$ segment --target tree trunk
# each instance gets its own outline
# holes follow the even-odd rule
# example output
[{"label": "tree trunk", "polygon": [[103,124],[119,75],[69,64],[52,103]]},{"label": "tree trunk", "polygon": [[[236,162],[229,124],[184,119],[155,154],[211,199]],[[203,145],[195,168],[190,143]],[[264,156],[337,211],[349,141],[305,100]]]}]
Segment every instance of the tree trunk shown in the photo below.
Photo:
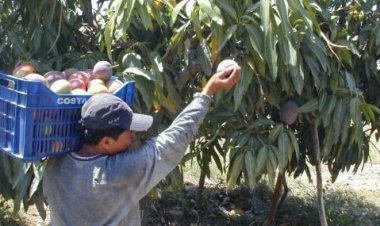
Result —
[{"label": "tree trunk", "polygon": [[205,183],[206,173],[202,170],[201,170],[198,186],[197,200],[196,203],[198,211],[201,211],[203,198],[204,185]]},{"label": "tree trunk", "polygon": [[282,189],[284,184],[285,176],[283,173],[279,173],[278,175],[276,184],[273,196],[272,197],[272,203],[270,212],[268,217],[267,224],[269,226],[273,226],[275,223],[275,219],[276,217],[279,204],[280,196],[282,192]]},{"label": "tree trunk", "polygon": [[316,169],[317,189],[317,193],[318,205],[319,215],[321,226],[328,226],[325,211],[323,196],[323,191],[321,165],[320,146],[319,141],[318,128],[316,122],[312,122],[312,143],[315,161]]}]

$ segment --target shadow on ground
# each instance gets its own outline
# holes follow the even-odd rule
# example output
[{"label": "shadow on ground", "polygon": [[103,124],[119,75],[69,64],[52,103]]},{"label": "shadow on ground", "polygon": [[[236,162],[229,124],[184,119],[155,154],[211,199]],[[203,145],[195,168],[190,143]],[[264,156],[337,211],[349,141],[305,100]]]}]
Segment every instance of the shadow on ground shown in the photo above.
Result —
[{"label": "shadow on ground", "polygon": [[[252,191],[244,187],[240,187],[228,193],[222,188],[214,187],[205,189],[201,208],[199,209],[196,204],[197,196],[197,187],[188,184],[183,191],[177,194],[167,192],[162,194],[161,198],[149,201],[149,207],[147,215],[144,221],[144,225],[215,225],[219,226],[223,225],[246,226],[264,225],[270,209],[272,192],[265,186],[261,185]],[[331,190],[325,191],[325,207],[329,225],[380,225],[380,211],[378,206],[364,201],[355,192],[344,190]],[[292,195],[288,195],[279,210],[276,220],[276,225],[298,225],[302,226],[313,225],[320,225],[318,212],[315,195],[311,194],[306,194],[301,197],[296,197]]]}]

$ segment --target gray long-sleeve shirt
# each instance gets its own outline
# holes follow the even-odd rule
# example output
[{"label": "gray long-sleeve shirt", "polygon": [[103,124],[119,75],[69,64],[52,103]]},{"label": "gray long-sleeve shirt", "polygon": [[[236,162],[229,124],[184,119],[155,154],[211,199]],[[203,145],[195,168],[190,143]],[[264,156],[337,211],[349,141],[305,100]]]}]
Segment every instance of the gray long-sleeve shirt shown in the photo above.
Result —
[{"label": "gray long-sleeve shirt", "polygon": [[168,128],[156,137],[145,141],[141,147],[134,151],[128,151],[114,155],[99,155],[88,157],[82,157],[73,152],[63,156],[50,158],[46,167],[43,182],[43,189],[49,205],[52,226],[65,225],[92,225],[128,225],[135,226],[141,225],[139,202],[152,188],[179,164],[184,155],[185,150],[196,134],[200,125],[208,111],[211,101],[210,97],[203,95],[197,95],[191,103],[182,111]]}]

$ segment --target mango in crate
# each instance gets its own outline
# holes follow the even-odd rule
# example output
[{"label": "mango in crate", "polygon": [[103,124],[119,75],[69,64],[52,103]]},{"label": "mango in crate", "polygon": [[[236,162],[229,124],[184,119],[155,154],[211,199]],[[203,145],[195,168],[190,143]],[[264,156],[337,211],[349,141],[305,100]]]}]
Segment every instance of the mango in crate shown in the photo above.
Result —
[{"label": "mango in crate", "polygon": [[111,78],[108,82],[107,80],[106,86],[108,89],[109,93],[113,93],[123,85],[123,82],[122,82],[116,78]]},{"label": "mango in crate", "polygon": [[21,63],[21,64],[17,66],[13,69],[12,74],[13,75],[20,78],[32,73],[35,73],[36,71],[35,67],[32,65],[28,63]]},{"label": "mango in crate", "polygon": [[100,79],[106,82],[107,81],[111,78],[112,74],[112,67],[110,63],[106,61],[99,61],[94,65],[93,72],[93,78],[96,79]]},{"label": "mango in crate", "polygon": [[67,80],[69,81],[74,80],[78,80],[78,79],[82,81],[83,81],[83,82],[85,86],[86,87],[87,87],[90,80],[90,74],[84,71],[77,71],[75,72],[69,76]]},{"label": "mango in crate", "polygon": [[72,90],[72,89],[71,85],[69,81],[64,79],[61,79],[54,82],[53,83],[50,87],[50,89],[54,92],[58,94],[70,94]]},{"label": "mango in crate", "polygon": [[46,78],[43,76],[39,74],[35,73],[30,73],[32,74],[29,74],[23,77],[26,80],[31,81],[35,81],[40,82],[47,86],[49,86],[49,84]]},{"label": "mango in crate", "polygon": [[59,152],[64,150],[64,145],[63,141],[53,141],[52,147],[52,151],[55,152]]},{"label": "mango in crate", "polygon": [[44,74],[44,76],[47,80],[49,84],[49,86],[51,86],[53,82],[54,82],[61,79],[67,79],[66,73],[65,75],[63,72],[57,71],[49,71]]}]

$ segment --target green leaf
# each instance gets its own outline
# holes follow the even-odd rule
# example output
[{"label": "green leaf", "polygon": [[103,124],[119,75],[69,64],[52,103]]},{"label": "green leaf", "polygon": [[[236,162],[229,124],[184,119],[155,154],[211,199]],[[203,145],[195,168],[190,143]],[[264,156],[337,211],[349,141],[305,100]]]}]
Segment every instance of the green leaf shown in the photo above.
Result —
[{"label": "green leaf", "polygon": [[[303,72],[302,63],[298,63],[298,65],[293,66],[289,66],[289,69],[292,80],[293,85],[296,90],[298,95],[301,95],[304,85],[304,74]],[[301,61],[301,58],[298,59]]]},{"label": "green leaf", "polygon": [[186,4],[189,1],[187,0],[183,0],[177,4],[176,5],[173,10],[171,14],[170,21],[170,27],[174,27],[173,26],[175,23],[179,14],[182,9]]},{"label": "green leaf", "polygon": [[307,48],[301,48],[303,59],[312,75],[314,80],[317,87],[321,86],[321,80],[319,74],[321,70],[321,68],[318,61],[315,58],[314,54],[309,51],[311,50],[303,50]]},{"label": "green leaf", "polygon": [[115,27],[115,16],[112,16],[110,20],[106,23],[104,34],[105,41],[107,52],[108,57],[112,64],[112,48],[113,34]]},{"label": "green leaf", "polygon": [[286,132],[282,132],[279,137],[278,142],[278,155],[277,155],[279,163],[279,168],[280,172],[284,172],[285,169],[288,163],[287,156],[288,158],[288,153],[289,141],[288,134],[287,136]]},{"label": "green leaf", "polygon": [[[270,25],[268,29],[269,31],[270,32],[266,32],[265,35],[264,45],[265,51],[265,58],[266,60],[273,79],[274,80],[276,80],[278,73],[278,61],[277,63],[278,57],[276,49],[276,35],[272,30],[271,26]],[[263,0],[265,1],[267,0]]]},{"label": "green leaf", "polygon": [[125,74],[129,73],[144,77],[145,78],[150,81],[154,81],[155,83],[156,84],[161,87],[163,86],[163,82],[160,74],[156,73],[153,73],[144,69],[136,67],[128,67],[130,68],[126,68],[123,72]]},{"label": "green leaf", "polygon": [[150,26],[151,22],[151,21],[150,17],[148,13],[144,11],[144,8],[140,6],[141,7],[136,7],[136,9],[138,13],[140,20],[141,18],[141,23],[142,23],[146,31],[147,30],[148,30]]},{"label": "green leaf", "polygon": [[13,190],[24,178],[26,174],[27,175],[30,168],[32,164],[30,163],[22,163],[18,169],[17,173],[16,174],[13,179],[12,186]]},{"label": "green leaf", "polygon": [[244,157],[245,155],[243,151],[241,151],[237,154],[236,158],[229,164],[232,164],[231,168],[230,173],[227,184],[227,190],[229,190],[230,191],[235,184],[236,184],[237,180],[241,173],[244,165]]},{"label": "green leaf", "polygon": [[122,61],[122,67],[125,68],[133,67],[142,68],[141,57],[139,54],[135,53],[131,52],[133,53],[127,53],[123,56]]},{"label": "green leaf", "polygon": [[136,0],[124,0],[120,6],[120,7],[116,13],[115,39],[118,40],[123,37],[126,33],[126,31],[130,24],[132,19],[132,13],[135,7]]},{"label": "green leaf", "polygon": [[39,190],[34,194],[33,198],[33,202],[34,202],[38,212],[42,219],[46,220],[45,199],[42,190],[42,185]]},{"label": "green leaf", "polygon": [[271,1],[265,0],[260,0],[260,13],[261,23],[263,27],[265,34],[266,38],[268,35],[268,33],[271,33],[270,24],[270,11]]},{"label": "green leaf", "polygon": [[271,189],[274,189],[275,185],[275,181],[276,173],[273,169],[272,164],[268,161],[266,165],[267,172],[268,176],[268,183]]},{"label": "green leaf", "polygon": [[[297,139],[292,131],[287,131],[287,133],[290,139],[292,146],[292,147],[294,150],[295,151],[297,160],[299,160],[300,156],[299,143],[298,145]],[[291,160],[290,158],[289,161]]]},{"label": "green leaf", "polygon": [[316,56],[319,62],[319,64],[323,69],[325,71],[327,70],[327,66],[329,65],[327,52],[326,47],[322,41],[317,37],[313,35],[312,36],[307,38],[303,39],[305,44],[306,44],[305,48],[309,48],[309,52],[315,56]]},{"label": "green leaf", "polygon": [[274,128],[270,131],[270,133],[268,137],[268,141],[270,145],[271,144],[277,139],[279,135],[283,130],[283,128],[284,128],[282,123],[278,123],[280,124],[276,124]]},{"label": "green leaf", "polygon": [[302,4],[299,0],[289,0],[288,3],[289,3],[291,7],[290,8],[294,10],[298,15],[300,17],[301,17],[304,22],[312,32],[313,30],[313,23],[311,19],[309,18],[308,13],[305,9]]},{"label": "green leaf", "polygon": [[276,5],[278,9],[281,19],[281,21],[284,33],[288,35],[291,30],[289,20],[288,11],[289,9],[287,1],[277,0],[276,1]]},{"label": "green leaf", "polygon": [[297,51],[294,46],[294,45],[291,40],[290,37],[286,36],[285,35],[282,31],[278,31],[279,45],[281,51],[282,49],[282,53],[284,56],[284,61],[285,65],[296,66],[297,64]]},{"label": "green leaf", "polygon": [[250,42],[253,48],[257,53],[262,60],[263,58],[264,52],[262,43],[264,42],[263,36],[264,38],[264,36],[261,29],[258,28],[260,27],[256,27],[251,24],[246,24],[244,25],[248,33]]},{"label": "green leaf", "polygon": [[331,114],[336,105],[337,101],[337,97],[334,95],[332,95],[330,99],[330,100],[327,110],[326,114],[327,113],[329,115]]},{"label": "green leaf", "polygon": [[153,97],[154,93],[151,91],[154,90],[153,84],[152,86],[149,81],[142,77],[138,76],[135,76],[130,79],[133,79],[135,82],[135,89],[140,93],[141,93],[142,98],[148,109],[150,109],[151,106],[153,101]]},{"label": "green leaf", "polygon": [[298,110],[299,113],[305,113],[314,112],[318,110],[318,98],[314,98],[310,100],[300,107]]},{"label": "green leaf", "polygon": [[325,106],[327,99],[328,94],[327,93],[324,89],[320,94],[319,96],[318,107],[319,112],[322,112],[324,106]]},{"label": "green leaf", "polygon": [[225,45],[231,38],[235,33],[237,29],[237,25],[234,25],[230,26],[227,30],[223,40],[219,46],[218,48],[218,52],[220,52],[223,48]]},{"label": "green leaf", "polygon": [[266,166],[268,155],[269,148],[265,145],[263,145],[258,151],[256,162],[256,170],[255,174],[258,175],[262,174],[265,166]]},{"label": "green leaf", "polygon": [[243,99],[243,97],[247,91],[249,86],[251,83],[253,76],[253,72],[249,66],[245,61],[244,64],[242,68],[242,73],[241,78],[237,85],[235,86],[234,91],[234,111],[236,111],[239,107]]},{"label": "green leaf", "polygon": [[212,73],[212,67],[211,52],[208,45],[207,46],[207,41],[204,39],[202,39],[197,47],[197,56],[199,57],[199,61],[201,64],[201,65],[203,72],[207,75],[211,75]]},{"label": "green leaf", "polygon": [[350,99],[350,116],[352,120],[355,120],[352,122],[356,123],[355,121],[360,113],[359,112],[359,101],[357,97],[355,97]]},{"label": "green leaf", "polygon": [[249,131],[253,129],[254,130],[258,130],[263,127],[270,126],[275,124],[274,121],[265,117],[261,118],[259,118],[255,120],[254,121],[247,129]]},{"label": "green leaf", "polygon": [[16,195],[14,201],[14,208],[13,212],[16,213],[20,210],[21,203],[24,198],[25,194],[26,195],[31,182],[32,177],[32,173],[30,172],[28,173],[26,173],[20,183],[17,183],[17,186],[15,187],[16,191]]},{"label": "green leaf", "polygon": [[[211,151],[212,158],[214,161],[218,169],[222,174],[224,170],[222,162],[219,155],[218,154],[214,149],[213,151]],[[216,145],[218,145],[217,143]]]},{"label": "green leaf", "polygon": [[357,90],[355,80],[352,74],[346,71],[345,74],[347,83],[349,90],[355,92]]},{"label": "green leaf", "polygon": [[212,20],[219,25],[224,25],[223,17],[221,15],[220,9],[214,4],[213,4],[208,0],[197,0],[197,2],[200,7],[210,18]]},{"label": "green leaf", "polygon": [[228,3],[227,1],[222,0],[220,4],[221,8],[231,17],[236,21],[238,20],[237,14],[235,8],[229,4]]},{"label": "green leaf", "polygon": [[277,32],[281,41],[280,46],[284,48],[283,53],[285,54],[284,61],[285,59],[285,64],[288,65],[295,66],[297,63],[297,52],[294,46],[295,46],[294,42],[292,38],[292,34],[289,21],[288,18],[289,18],[288,13],[288,6],[287,1],[277,0],[276,0],[276,4],[280,14],[281,22],[281,31]]},{"label": "green leaf", "polygon": [[344,104],[342,99],[339,99],[335,107],[335,109],[333,115],[332,125],[334,129],[334,142],[337,142],[340,134],[341,132],[341,128],[343,121],[343,114],[344,114],[348,113],[344,111],[343,104]]},{"label": "green leaf", "polygon": [[170,183],[171,187],[172,187],[178,191],[183,188],[183,174],[180,172],[179,167],[177,167],[173,170],[171,171],[169,175],[168,175],[170,179]]},{"label": "green leaf", "polygon": [[365,100],[360,99],[360,103],[359,106],[366,119],[366,120],[368,123],[372,121],[373,122],[375,122],[375,116],[373,111],[372,110],[372,109],[369,104],[366,103]]},{"label": "green leaf", "polygon": [[251,151],[247,151],[245,154],[245,168],[247,172],[247,177],[250,190],[251,189],[253,189],[255,184],[256,184],[255,166],[255,164],[256,162],[253,154]]},{"label": "green leaf", "polygon": [[41,162],[37,163],[33,163],[33,174],[34,176],[29,189],[29,197],[31,197],[34,195],[38,188],[42,179],[45,168],[45,163]]},{"label": "green leaf", "polygon": [[245,147],[245,146],[250,138],[250,136],[246,134],[242,135],[238,140],[238,142],[236,146],[237,148],[241,148]]},{"label": "green leaf", "polygon": [[13,178],[11,170],[11,163],[12,159],[11,159],[6,155],[2,153],[0,154],[1,162],[1,170],[4,174],[6,178],[8,183],[11,184],[13,180]]},{"label": "green leaf", "polygon": [[328,157],[331,151],[332,146],[334,142],[333,141],[334,137],[333,136],[333,128],[334,127],[330,126],[328,127],[327,128],[326,135],[324,137],[323,142],[322,155],[322,159],[324,159]]},{"label": "green leaf", "polygon": [[272,145],[270,145],[269,152],[269,160],[272,166],[274,172],[276,172],[276,170],[278,166],[278,162],[276,153],[278,153],[278,151],[276,147]]}]

